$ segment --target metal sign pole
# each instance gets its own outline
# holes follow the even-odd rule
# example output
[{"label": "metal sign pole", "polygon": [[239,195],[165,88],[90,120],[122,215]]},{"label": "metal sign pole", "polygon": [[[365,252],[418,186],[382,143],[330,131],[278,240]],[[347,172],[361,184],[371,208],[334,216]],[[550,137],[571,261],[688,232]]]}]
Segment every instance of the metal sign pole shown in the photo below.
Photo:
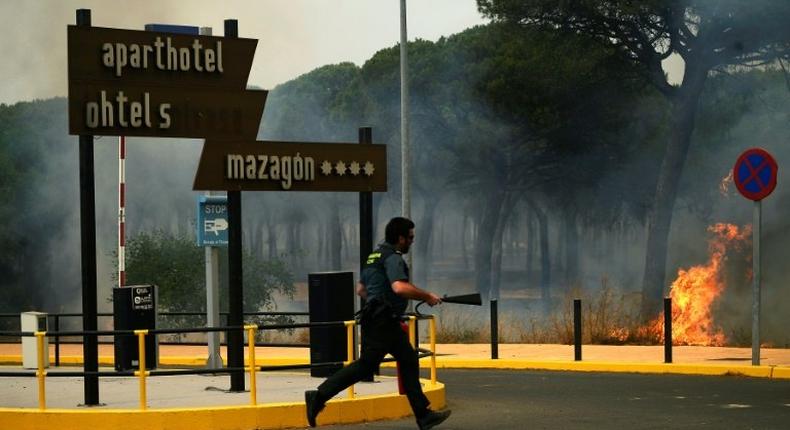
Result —
[{"label": "metal sign pole", "polygon": [[[410,175],[411,165],[411,158],[409,114],[409,85],[408,62],[407,44],[408,40],[407,33],[407,17],[406,0],[401,0],[400,6],[400,23],[401,27],[400,36],[400,64],[401,86],[401,155],[402,212],[402,216],[406,218],[411,218],[411,179]],[[415,278],[415,273],[413,262],[413,252],[406,255],[406,261],[410,269],[412,282]],[[411,310],[412,305],[410,300],[409,305],[409,310]]]},{"label": "metal sign pole", "polygon": [[[216,246],[205,246],[206,291],[207,305],[206,311],[207,313],[207,327],[217,327],[221,326],[219,307],[219,248]],[[208,347],[207,368],[217,369],[222,368],[223,364],[220,352],[220,332],[209,332],[207,341]],[[202,27],[198,30],[200,35],[211,36],[213,32],[212,27]],[[211,191],[207,191],[206,195],[211,196]]]},{"label": "metal sign pole", "polygon": [[[360,263],[359,270],[359,279],[361,280],[362,270],[366,262],[368,257],[373,251],[374,242],[373,211],[373,195],[371,191],[359,192],[359,259]],[[368,145],[372,144],[372,127],[360,127],[358,134],[359,145]],[[360,310],[365,304],[365,298],[359,298],[359,306]],[[355,342],[356,345],[361,345],[362,329],[360,325],[359,336],[359,342]],[[371,375],[363,380],[369,382],[373,382],[373,376]],[[356,359],[358,349],[355,345],[354,352]]]},{"label": "metal sign pole", "polygon": [[[214,195],[209,191],[203,196],[199,196],[197,200],[197,220],[196,224],[197,244],[205,248],[206,315],[207,327],[214,328],[223,326],[220,316],[219,305],[219,247],[228,245],[227,197]],[[223,364],[220,352],[220,332],[207,332],[208,354],[206,367],[212,369],[222,368]]]},{"label": "metal sign pole", "polygon": [[[79,139],[80,202],[81,238],[82,303],[83,325],[83,331],[97,331],[97,300],[96,243],[95,192],[93,135],[80,134]],[[98,372],[98,339],[96,335],[85,335],[83,342],[83,364],[85,372]],[[98,376],[93,374],[84,376],[84,404],[88,406],[99,405],[99,391]],[[91,11],[87,9],[77,9],[76,14],[77,26],[91,27]]]},{"label": "metal sign pole", "polygon": [[[229,226],[228,235],[229,309],[228,326],[239,327],[243,325],[243,285],[242,262],[242,200],[241,191],[228,191],[228,218]],[[237,392],[245,390],[245,376],[242,369],[244,365],[244,353],[243,332],[239,329],[229,330],[227,337],[227,355],[228,367],[236,369],[230,373],[230,380],[231,386],[230,391]],[[238,21],[234,19],[225,19],[224,24],[224,34],[226,38],[238,38]]]},{"label": "metal sign pole", "polygon": [[[222,326],[219,315],[219,248],[214,246],[205,246],[207,301],[207,326],[213,328]],[[217,369],[222,368],[223,364],[220,353],[220,332],[210,332],[208,335],[208,349],[207,368]]]},{"label": "metal sign pole", "polygon": [[761,200],[754,201],[752,240],[753,238],[753,294],[752,317],[752,365],[760,365],[760,313],[761,291],[761,270],[760,249],[761,227]]}]

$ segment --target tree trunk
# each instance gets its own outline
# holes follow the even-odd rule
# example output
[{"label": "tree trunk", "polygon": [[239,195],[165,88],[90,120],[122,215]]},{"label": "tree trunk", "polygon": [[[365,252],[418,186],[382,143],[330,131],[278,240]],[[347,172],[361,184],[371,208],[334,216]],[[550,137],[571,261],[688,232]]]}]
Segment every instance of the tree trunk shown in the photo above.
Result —
[{"label": "tree trunk", "polygon": [[501,275],[504,230],[506,230],[508,220],[515,206],[516,198],[511,195],[506,195],[504,200],[495,232],[492,242],[491,275],[491,299],[499,299],[500,295]]},{"label": "tree trunk", "polygon": [[679,184],[694,128],[696,112],[700,95],[703,89],[708,69],[688,62],[683,83],[672,105],[672,125],[669,139],[659,173],[653,205],[648,216],[647,229],[647,241],[642,293],[641,317],[644,321],[652,320],[661,310],[665,285],[667,250],[667,245],[673,214],[674,205]]},{"label": "tree trunk", "polygon": [[435,221],[435,213],[440,200],[439,198],[430,198],[425,199],[423,215],[415,230],[417,236],[415,253],[420,262],[420,269],[416,274],[415,280],[417,284],[427,287],[427,280],[429,276],[431,263],[431,243],[434,237]]},{"label": "tree trunk", "polygon": [[579,280],[579,234],[576,220],[575,213],[566,213],[565,220],[565,232],[564,237],[565,241],[565,245],[564,249],[565,253],[565,283],[568,288],[572,288]]},{"label": "tree trunk", "polygon": [[460,246],[462,254],[462,261],[464,269],[469,267],[467,247],[467,231],[468,229],[467,224],[469,219],[468,214],[464,211],[461,229]]},{"label": "tree trunk", "polygon": [[502,206],[505,199],[505,192],[500,189],[490,190],[485,200],[485,205],[482,209],[482,216],[478,228],[477,236],[475,242],[475,256],[476,288],[478,292],[486,298],[490,292],[491,270],[491,259],[493,247],[493,240],[499,219]]},{"label": "tree trunk", "polygon": [[265,231],[263,223],[259,223],[256,230],[257,238],[257,243],[255,251],[255,255],[262,260],[264,259],[264,253],[263,248]]},{"label": "tree trunk", "polygon": [[336,271],[341,269],[341,260],[342,242],[341,235],[342,235],[339,211],[339,203],[336,195],[333,195],[330,201],[330,207],[328,233],[329,258],[330,262],[330,270]]},{"label": "tree trunk", "polygon": [[298,262],[300,271],[299,273],[303,272],[306,265],[306,258],[307,252],[305,252],[309,247],[305,244],[304,239],[307,221],[305,216],[305,218],[300,218],[300,219],[296,227],[296,238],[298,253]]},{"label": "tree trunk", "polygon": [[445,232],[446,232],[445,228],[448,221],[446,215],[440,216],[439,231],[439,238],[438,247],[435,246],[431,251],[434,252],[438,250],[439,255],[443,256],[446,262],[446,237]]},{"label": "tree trunk", "polygon": [[564,228],[564,224],[561,219],[557,224],[557,239],[555,243],[555,249],[553,250],[554,256],[554,269],[559,273],[563,275],[558,278],[560,283],[564,282],[566,272],[565,251],[567,229]]},{"label": "tree trunk", "polygon": [[537,236],[535,226],[535,219],[529,214],[525,217],[527,226],[526,231],[526,271],[525,277],[527,282],[528,287],[532,281],[534,273],[534,257],[537,241]]},{"label": "tree trunk", "polygon": [[544,304],[544,309],[548,312],[551,302],[550,288],[551,278],[551,259],[549,249],[549,242],[548,221],[546,213],[534,202],[528,203],[537,219],[540,239],[541,269],[540,284],[541,294],[541,298]]},{"label": "tree trunk", "polygon": [[314,256],[313,267],[317,268],[321,268],[324,260],[324,244],[325,240],[324,233],[324,224],[322,220],[318,219],[316,222],[316,233],[315,252]]},{"label": "tree trunk", "polygon": [[[372,223],[373,229],[373,236],[374,250],[377,244],[377,240],[380,241],[384,239],[382,238],[376,237],[378,233],[378,227],[380,222],[380,218],[379,214],[385,200],[381,193],[373,193]],[[383,229],[382,232],[383,235]]]},{"label": "tree trunk", "polygon": [[293,220],[289,220],[286,225],[286,237],[287,235],[286,251],[291,269],[293,271],[295,271],[297,263],[297,253],[296,228],[296,224]]},{"label": "tree trunk", "polygon": [[508,227],[507,231],[508,245],[508,254],[511,263],[517,261],[520,253],[520,248],[518,244],[518,239],[520,236],[520,223],[518,223],[518,220],[513,217],[509,217]]},{"label": "tree trunk", "polygon": [[349,231],[348,226],[341,222],[340,236],[341,240],[341,268],[343,261],[347,261],[350,259],[349,250],[351,246],[351,242],[348,237],[349,237]]},{"label": "tree trunk", "polygon": [[268,254],[270,259],[278,259],[277,248],[277,234],[275,222],[271,220],[267,223],[268,235]]}]

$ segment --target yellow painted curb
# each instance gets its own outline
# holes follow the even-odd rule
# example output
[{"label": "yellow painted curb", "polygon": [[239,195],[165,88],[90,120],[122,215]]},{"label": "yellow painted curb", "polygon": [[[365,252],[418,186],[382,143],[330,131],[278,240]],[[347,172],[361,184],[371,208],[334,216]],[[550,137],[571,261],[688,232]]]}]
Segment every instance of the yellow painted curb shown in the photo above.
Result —
[{"label": "yellow painted curb", "polygon": [[735,375],[765,378],[777,377],[777,370],[782,369],[781,374],[790,373],[790,368],[780,368],[773,366],[717,365],[704,364],[650,363],[602,362],[534,361],[512,359],[500,359],[496,360],[484,359],[468,359],[445,357],[439,357],[437,361],[437,367],[442,368],[497,369],[522,369],[568,371],[642,373],[700,375]]},{"label": "yellow painted curb", "polygon": [[21,356],[9,355],[0,355],[0,365],[21,365],[22,363],[22,358]]},{"label": "yellow painted curb", "polygon": [[[5,428],[37,430],[74,430],[92,428],[111,430],[231,430],[280,429],[307,426],[304,403],[270,403],[254,406],[246,406],[160,409],[150,408],[146,410],[104,409],[99,408],[79,410],[66,409],[0,408],[0,420]],[[341,399],[330,401],[318,418],[319,425],[343,424],[402,418],[412,413],[407,398],[396,394],[361,396],[354,399]],[[446,406],[445,387],[440,382],[433,385],[427,380],[421,380],[426,395],[434,408],[440,409]]]},{"label": "yellow painted curb", "polygon": [[790,368],[786,367],[774,367],[773,370],[772,378],[781,379],[790,379]]}]

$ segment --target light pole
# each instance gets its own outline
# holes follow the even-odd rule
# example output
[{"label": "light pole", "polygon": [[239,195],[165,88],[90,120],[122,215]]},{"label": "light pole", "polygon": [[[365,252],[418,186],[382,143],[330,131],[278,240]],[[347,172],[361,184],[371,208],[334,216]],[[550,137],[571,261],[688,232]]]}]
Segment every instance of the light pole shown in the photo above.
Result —
[{"label": "light pole", "polygon": [[[402,216],[411,219],[410,172],[410,151],[409,114],[408,67],[407,44],[407,23],[406,0],[400,0],[400,34],[401,38],[400,45],[400,63],[401,85],[401,154],[402,202]],[[414,277],[414,270],[412,262],[412,255],[410,252],[407,256],[407,263],[411,269],[412,280]]]}]

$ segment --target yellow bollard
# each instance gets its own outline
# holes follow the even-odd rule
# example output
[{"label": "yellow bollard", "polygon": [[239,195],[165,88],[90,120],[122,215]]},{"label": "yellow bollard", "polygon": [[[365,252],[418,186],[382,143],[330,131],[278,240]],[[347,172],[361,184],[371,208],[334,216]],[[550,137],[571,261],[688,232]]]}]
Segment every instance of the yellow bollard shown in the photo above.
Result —
[{"label": "yellow bollard", "polygon": [[416,317],[414,316],[409,316],[409,340],[413,348],[415,347],[416,343],[416,332],[415,325]]},{"label": "yellow bollard", "polygon": [[[352,363],[354,355],[353,346],[353,338],[355,322],[354,320],[344,321],[347,331],[347,359],[344,364],[344,366],[348,366]],[[354,385],[351,385],[348,389],[348,398],[351,399],[355,398]]]},{"label": "yellow bollard", "polygon": [[249,366],[248,368],[250,380],[250,399],[251,405],[256,405],[257,403],[256,367],[255,356],[255,333],[257,329],[257,325],[248,325],[244,327],[247,331],[248,339],[248,361]]},{"label": "yellow bollard", "polygon": [[37,342],[37,363],[38,367],[36,373],[38,381],[39,403],[39,410],[46,410],[46,402],[45,379],[46,373],[44,370],[45,351],[44,353],[44,337],[47,333],[38,331],[35,334]]},{"label": "yellow bollard", "polygon": [[429,320],[429,334],[430,338],[431,360],[431,384],[435,386],[437,378],[436,373],[436,330],[435,317],[431,316]]},{"label": "yellow bollard", "polygon": [[147,374],[146,367],[145,337],[148,333],[148,330],[135,330],[134,332],[138,337],[138,364],[139,366],[138,371],[135,372],[135,376],[139,376],[139,388],[140,410],[147,410],[146,378]]}]

